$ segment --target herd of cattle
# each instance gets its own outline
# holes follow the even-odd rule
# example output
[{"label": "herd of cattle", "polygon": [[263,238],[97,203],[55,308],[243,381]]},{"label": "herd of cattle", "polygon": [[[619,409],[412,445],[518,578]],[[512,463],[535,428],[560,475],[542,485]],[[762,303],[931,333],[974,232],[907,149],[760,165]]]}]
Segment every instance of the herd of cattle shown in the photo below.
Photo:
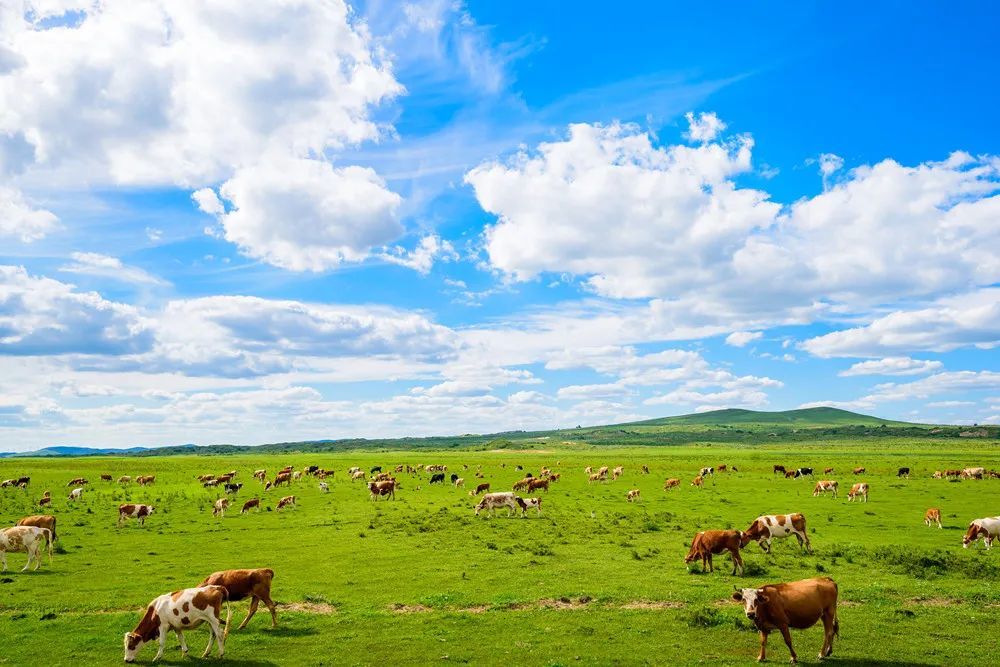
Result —
[{"label": "herd of cattle", "polygon": [[[273,625],[277,627],[277,611],[270,592],[274,570],[264,569],[216,571],[196,587],[163,594],[150,602],[139,624],[124,636],[125,662],[132,662],[143,644],[159,641],[158,660],[164,653],[167,634],[173,630],[185,655],[188,651],[183,632],[206,623],[211,630],[203,658],[209,655],[214,644],[222,658],[231,615],[229,603],[250,598],[249,613],[238,629],[244,629],[262,601],[270,611]],[[746,616],[757,626],[761,637],[759,660],[765,660],[767,636],[779,630],[790,652],[793,663],[797,661],[788,628],[804,629],[823,621],[824,639],[819,658],[831,656],[833,637],[839,634],[837,615],[838,585],[827,576],[799,581],[736,590],[732,599],[743,603]],[[695,534],[684,562],[701,561],[702,571],[714,572],[713,555],[730,554],[733,575],[745,573],[741,550],[754,541],[768,554],[773,540],[794,537],[803,551],[812,552],[804,514],[796,513],[758,516],[746,530],[703,530]],[[481,496],[473,511],[494,515],[497,508],[506,508],[508,516],[519,512],[523,518],[531,507],[541,514],[542,498],[530,494],[546,491],[562,476],[544,466],[536,476],[526,471],[509,491],[491,492],[490,482],[479,482],[468,495]],[[7,571],[7,552],[27,552],[28,560],[22,571],[39,568],[46,549],[51,564],[53,544],[57,539],[56,516],[46,514],[24,517],[13,527],[0,530],[0,560]],[[347,470],[348,480],[365,482],[371,500],[394,499],[396,490],[402,488],[396,474],[422,475],[430,472],[429,484],[444,484],[449,471],[447,465],[396,465],[392,474],[375,465],[367,473],[358,466]],[[318,489],[326,494],[335,472],[311,465],[298,472],[289,466],[277,472],[272,480],[263,468],[252,473],[265,492],[284,484],[287,488],[309,476],[318,480]],[[219,475],[199,475],[196,480],[206,488],[222,487],[226,495],[213,502],[212,516],[222,518],[230,505],[230,496],[244,489],[235,470]],[[977,519],[970,523],[961,543],[967,548],[981,537],[987,550],[1000,535],[1000,516]],[[998,472],[979,467],[934,472],[932,478],[984,479],[1000,477]],[[118,507],[118,525],[133,517],[141,526],[154,512],[153,505],[128,503]],[[591,484],[615,481],[623,475],[624,466],[585,467],[584,473]],[[690,483],[697,488],[720,473],[739,472],[735,466],[722,465],[702,468]],[[773,465],[773,473],[792,479],[814,476],[814,468]],[[108,483],[150,485],[157,480],[151,475],[113,477],[102,473],[101,480]],[[838,495],[839,483],[831,478],[816,481],[812,496]],[[79,500],[90,481],[80,476],[69,481],[68,503]],[[846,498],[869,500],[869,483],[854,482]],[[29,489],[32,480],[25,476],[0,482],[0,488]],[[926,509],[924,525],[942,527],[940,508]],[[243,502],[241,514],[260,509],[261,499],[258,495]],[[275,510],[296,506],[295,494],[279,498]],[[640,489],[629,489],[624,496],[627,502],[641,501]],[[448,479],[455,488],[464,487],[465,479],[453,472]],[[664,485],[665,492],[680,487],[680,478],[668,478]],[[37,503],[43,507],[51,504],[51,492],[45,491]],[[898,468],[898,478],[910,478],[910,467]],[[854,475],[866,474],[864,466],[852,469]],[[484,478],[481,465],[474,472],[475,478]],[[222,605],[227,607],[226,622],[222,622]],[[834,473],[833,467],[823,469],[824,476]],[[641,474],[649,474],[648,466],[642,465]]]}]

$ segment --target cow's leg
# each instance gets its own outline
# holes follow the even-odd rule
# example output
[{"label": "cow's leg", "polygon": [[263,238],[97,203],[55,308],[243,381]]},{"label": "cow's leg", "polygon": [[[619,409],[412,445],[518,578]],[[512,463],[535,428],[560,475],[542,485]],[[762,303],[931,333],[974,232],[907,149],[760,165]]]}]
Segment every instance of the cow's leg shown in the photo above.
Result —
[{"label": "cow's leg", "polygon": [[26,549],[27,557],[27,561],[25,566],[22,570],[22,572],[27,571],[29,568],[32,562],[32,553],[30,549]]},{"label": "cow's leg", "polygon": [[824,642],[818,657],[822,660],[832,654],[832,645],[834,633],[836,608],[830,609],[829,608],[824,611],[822,619],[824,627]]},{"label": "cow's leg", "polygon": [[36,571],[40,568],[41,560],[40,544],[36,543],[36,545],[33,551],[33,555],[35,560],[35,566],[34,570]]},{"label": "cow's leg", "polygon": [[789,629],[787,625],[782,625],[779,629],[786,644],[789,650],[791,656],[790,663],[797,663],[797,656],[793,648],[791,635]]},{"label": "cow's leg", "polygon": [[2,561],[2,571],[6,572],[8,568],[6,555],[6,551],[0,550],[0,561]]},{"label": "cow's leg", "polygon": [[708,571],[710,572],[714,572],[714,568],[713,557],[711,552],[707,552]]},{"label": "cow's leg", "polygon": [[766,647],[768,636],[768,631],[760,630],[760,650],[758,658],[758,662],[764,662],[766,659]]},{"label": "cow's leg", "polygon": [[206,648],[201,657],[206,659],[210,654],[215,638],[215,631],[213,627],[209,623],[209,639]]},{"label": "cow's leg", "polygon": [[180,646],[182,653],[186,656],[188,652],[188,647],[185,640],[182,629],[176,627],[175,631],[179,641]]},{"label": "cow's leg", "polygon": [[224,657],[224,645],[225,637],[218,618],[214,616],[210,616],[209,622],[217,642],[218,650],[218,657],[220,658]]},{"label": "cow's leg", "polygon": [[275,604],[269,596],[262,597],[261,599],[270,612],[272,617],[272,627],[277,627],[278,623],[277,621],[276,606]]},{"label": "cow's leg", "polygon": [[742,559],[739,552],[739,548],[735,548],[730,550],[733,563],[733,570],[732,574],[735,575],[737,574],[737,567],[741,576],[743,575],[744,571],[744,567]]},{"label": "cow's leg", "polygon": [[162,656],[165,650],[167,636],[169,628],[161,623],[159,630],[159,645],[158,650],[153,660],[154,662],[159,660]]},{"label": "cow's leg", "polygon": [[770,553],[771,541],[770,537],[766,537],[768,538],[763,538],[759,540],[759,544],[761,548],[764,553]]},{"label": "cow's leg", "polygon": [[256,612],[258,608],[259,602],[259,598],[255,596],[252,596],[248,615],[245,619],[240,625],[238,629],[244,629]]}]

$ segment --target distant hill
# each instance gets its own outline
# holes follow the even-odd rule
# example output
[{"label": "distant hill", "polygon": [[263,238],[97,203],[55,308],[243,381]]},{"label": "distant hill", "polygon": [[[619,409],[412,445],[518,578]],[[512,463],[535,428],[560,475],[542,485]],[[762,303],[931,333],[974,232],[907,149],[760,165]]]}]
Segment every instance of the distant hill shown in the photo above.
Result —
[{"label": "distant hill", "polygon": [[373,439],[354,438],[283,442],[252,446],[229,444],[198,446],[191,444],[161,447],[135,447],[128,449],[94,448],[59,446],[26,453],[0,454],[0,458],[23,457],[94,456],[140,456],[259,454],[369,450],[474,449],[485,450],[607,446],[672,446],[711,442],[750,445],[767,443],[846,439],[853,440],[899,438],[974,438],[1000,440],[1000,426],[992,425],[973,427],[927,425],[888,420],[830,407],[820,407],[779,412],[727,409],[619,424],[531,432],[525,431],[413,438]]}]

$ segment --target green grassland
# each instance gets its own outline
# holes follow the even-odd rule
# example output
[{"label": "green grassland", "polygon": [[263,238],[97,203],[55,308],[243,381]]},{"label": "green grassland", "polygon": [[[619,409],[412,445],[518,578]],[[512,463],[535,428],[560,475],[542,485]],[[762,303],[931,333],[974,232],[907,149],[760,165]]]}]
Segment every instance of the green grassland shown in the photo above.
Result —
[{"label": "green grassland", "polygon": [[[883,437],[742,444],[716,442],[667,447],[593,447],[585,441],[551,433],[502,439],[494,450],[481,443],[462,449],[268,453],[251,451],[231,456],[96,457],[0,460],[0,479],[28,473],[33,478],[30,490],[0,490],[0,526],[33,512],[43,490],[52,490],[60,537],[58,554],[37,573],[20,573],[25,555],[9,554],[11,570],[0,577],[0,664],[113,665],[122,661],[121,636],[136,624],[146,603],[163,592],[194,585],[215,569],[271,566],[276,572],[272,594],[279,603],[280,627],[272,630],[266,610],[227,640],[226,663],[239,665],[406,664],[544,665],[601,664],[748,664],[756,657],[757,636],[729,596],[734,588],[827,574],[839,582],[841,634],[832,659],[839,664],[897,665],[982,664],[1000,654],[1000,550],[961,549],[961,536],[971,518],[1000,514],[1000,480],[950,482],[929,478],[933,470],[978,465],[1000,469],[1000,445],[994,440]],[[716,557],[714,574],[683,564],[690,538],[701,528],[746,528],[759,513],[805,513],[815,554],[803,555],[793,541],[776,542],[771,556],[751,544],[744,552],[746,576],[731,576],[728,557]],[[535,473],[545,464],[563,475],[543,499],[543,512],[523,518],[475,518],[468,492],[478,465],[495,490],[507,490],[521,475],[515,464]],[[401,475],[396,501],[371,502],[362,483],[346,481],[346,468],[441,463],[466,478],[466,489],[428,484],[428,475]],[[326,495],[311,478],[267,494],[248,474],[256,468],[276,469],[286,464],[337,469]],[[772,464],[836,468],[841,498],[812,498],[813,480],[782,480],[770,473]],[[211,505],[221,491],[202,489],[194,476],[237,469],[245,487],[225,519],[212,518]],[[149,502],[158,508],[145,525],[115,526],[121,502]],[[845,497],[857,465],[865,465],[872,498],[868,504],[848,503]],[[793,633],[802,663],[816,663],[821,629]],[[588,484],[583,469],[586,465],[625,465],[625,475],[615,482]],[[123,488],[97,479],[101,475],[156,474],[155,486]],[[700,465],[736,465],[740,472],[716,475],[702,490],[688,484]],[[78,475],[91,479],[81,502],[68,503],[66,483]],[[922,525],[925,508],[942,508],[944,530]],[[259,494],[265,511],[240,517],[238,504]],[[770,660],[784,663],[788,653],[776,634],[770,642]],[[270,511],[286,492],[298,495],[297,509]],[[193,655],[205,645],[207,629],[188,633]],[[173,636],[164,659],[168,665],[183,662]],[[234,603],[234,628],[246,613],[247,602]],[[681,477],[682,487],[664,493],[664,478]],[[640,488],[642,501],[626,504],[625,492]],[[895,478],[899,465],[914,469],[909,481]],[[148,664],[156,647],[146,647],[138,658]]]}]

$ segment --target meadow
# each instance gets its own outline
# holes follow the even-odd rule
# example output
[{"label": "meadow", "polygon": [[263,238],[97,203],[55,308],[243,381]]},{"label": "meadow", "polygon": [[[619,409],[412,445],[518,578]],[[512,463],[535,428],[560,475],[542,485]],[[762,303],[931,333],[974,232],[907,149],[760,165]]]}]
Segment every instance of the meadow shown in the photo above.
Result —
[{"label": "meadow", "polygon": [[[122,635],[133,628],[146,604],[161,593],[195,585],[213,570],[244,567],[272,567],[280,626],[272,630],[266,609],[227,639],[225,663],[237,665],[428,664],[524,665],[623,664],[749,664],[756,656],[758,636],[730,595],[739,588],[828,574],[840,585],[840,635],[832,660],[839,664],[894,665],[982,664],[1000,654],[1000,550],[961,549],[962,533],[973,518],[1000,514],[1000,480],[932,480],[933,470],[978,465],[1000,469],[1000,450],[995,442],[896,439],[740,446],[729,444],[618,448],[545,445],[529,450],[375,451],[107,458],[0,459],[0,479],[30,474],[30,489],[0,489],[0,526],[34,513],[43,490],[52,490],[59,535],[57,554],[36,573],[20,573],[25,554],[9,554],[10,570],[0,577],[0,664],[113,665],[122,661]],[[698,529],[745,528],[761,513],[804,512],[815,553],[802,554],[794,540],[777,541],[770,556],[753,543],[744,550],[745,576],[731,576],[729,556],[716,556],[714,574],[682,562]],[[481,480],[506,491],[522,474],[515,465],[536,473],[544,465],[563,475],[543,498],[541,515],[476,517],[468,490]],[[402,475],[396,499],[371,502],[364,484],[347,480],[349,466],[446,464],[465,479],[465,489],[428,484],[429,474]],[[257,468],[272,472],[285,465],[317,465],[337,471],[324,495],[312,477],[267,494],[249,474]],[[812,497],[813,479],[786,480],[772,474],[772,464],[835,468],[841,497]],[[222,490],[202,488],[195,475],[233,470],[245,486],[224,519],[212,518],[212,504]],[[116,526],[118,505],[122,502],[151,502],[157,509],[144,525]],[[792,633],[802,663],[815,663],[823,633],[818,627]],[[587,465],[625,466],[618,481],[589,484],[583,470]],[[156,475],[156,484],[146,488],[98,481],[100,475]],[[740,472],[717,474],[701,489],[689,485],[700,467],[725,463]],[[870,503],[848,502],[845,494],[854,480],[871,483]],[[81,475],[91,480],[79,502],[68,502],[67,481]],[[924,527],[923,514],[928,507],[941,507],[944,529]],[[776,633],[769,642],[770,661],[785,662],[788,652]],[[239,505],[258,494],[264,511],[240,516]],[[187,634],[194,656],[208,639],[206,628]],[[297,508],[274,512],[278,498],[291,492],[299,498]],[[164,664],[184,661],[174,638],[169,638]],[[233,604],[234,629],[246,614],[247,602]],[[667,477],[681,477],[682,487],[664,492]],[[626,503],[625,493],[640,488],[641,502]],[[896,479],[898,466],[912,467],[911,479]],[[146,646],[138,662],[151,662],[156,647]],[[850,470],[865,465],[868,473],[856,479]]]}]

